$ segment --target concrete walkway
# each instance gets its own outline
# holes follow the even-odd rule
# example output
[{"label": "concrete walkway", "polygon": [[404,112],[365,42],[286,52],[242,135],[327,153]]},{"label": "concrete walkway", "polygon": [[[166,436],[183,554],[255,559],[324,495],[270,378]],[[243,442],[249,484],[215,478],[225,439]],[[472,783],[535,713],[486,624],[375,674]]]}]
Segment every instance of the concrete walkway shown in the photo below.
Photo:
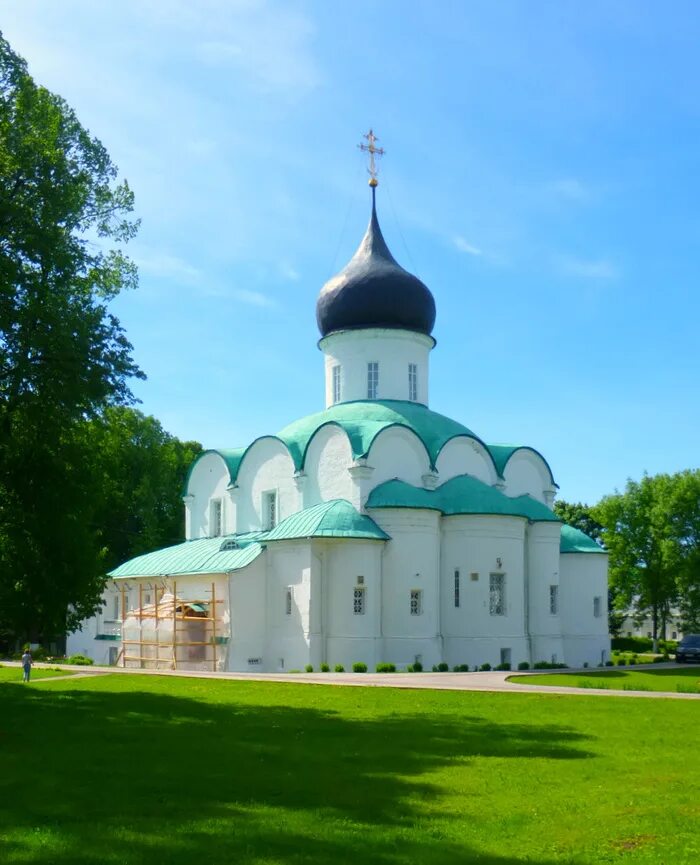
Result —
[{"label": "concrete walkway", "polygon": [[[664,698],[698,700],[700,695],[674,692],[646,691],[629,691],[606,689],[518,684],[506,681],[509,676],[527,676],[547,674],[578,673],[593,673],[599,670],[569,670],[517,672],[441,673],[397,674],[355,673],[300,673],[296,674],[234,673],[219,673],[200,671],[151,670],[116,667],[73,666],[66,669],[82,675],[122,674],[152,676],[156,675],[238,681],[255,681],[284,683],[365,687],[388,687],[417,690],[423,689],[437,690],[523,693],[634,698]],[[625,670],[638,671],[664,669],[680,669],[675,663],[625,667]],[[37,680],[47,682],[76,677],[67,675]],[[56,669],[56,664],[36,663],[34,667]],[[21,666],[20,662],[2,662],[3,666]],[[698,667],[698,681],[700,681],[700,667]]]}]

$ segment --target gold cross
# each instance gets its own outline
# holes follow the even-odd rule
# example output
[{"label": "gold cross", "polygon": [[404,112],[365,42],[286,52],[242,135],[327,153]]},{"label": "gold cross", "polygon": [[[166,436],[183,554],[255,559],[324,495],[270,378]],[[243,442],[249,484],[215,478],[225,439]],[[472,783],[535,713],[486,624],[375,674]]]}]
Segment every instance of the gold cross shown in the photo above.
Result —
[{"label": "gold cross", "polygon": [[374,134],[371,127],[367,135],[362,136],[369,142],[368,146],[362,143],[358,145],[359,149],[369,153],[369,161],[368,172],[370,175],[369,185],[375,188],[378,184],[377,175],[377,170],[375,162],[375,156],[383,156],[386,151],[382,148],[375,147],[375,143],[379,140]]}]

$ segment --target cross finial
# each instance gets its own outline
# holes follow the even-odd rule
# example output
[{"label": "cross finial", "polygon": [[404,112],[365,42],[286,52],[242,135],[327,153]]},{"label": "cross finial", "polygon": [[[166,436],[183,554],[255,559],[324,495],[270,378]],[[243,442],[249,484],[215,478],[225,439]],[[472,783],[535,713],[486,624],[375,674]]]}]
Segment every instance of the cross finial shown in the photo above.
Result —
[{"label": "cross finial", "polygon": [[379,148],[374,145],[379,140],[374,134],[372,129],[370,128],[369,132],[363,136],[368,141],[367,145],[361,143],[358,145],[359,149],[369,154],[369,161],[368,172],[370,176],[369,185],[375,188],[378,184],[377,175],[377,169],[375,161],[375,156],[383,156],[385,152],[383,148]]}]

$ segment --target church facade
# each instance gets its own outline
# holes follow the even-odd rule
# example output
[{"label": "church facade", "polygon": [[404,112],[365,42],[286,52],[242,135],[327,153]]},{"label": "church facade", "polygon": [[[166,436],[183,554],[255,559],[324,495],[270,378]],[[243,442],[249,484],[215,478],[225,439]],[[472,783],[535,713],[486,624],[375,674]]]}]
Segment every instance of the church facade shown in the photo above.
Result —
[{"label": "church facade", "polygon": [[488,444],[466,426],[429,409],[429,366],[436,310],[430,289],[396,262],[386,245],[377,218],[373,182],[371,223],[350,263],[321,289],[316,308],[325,373],[325,408],[243,448],[204,451],[193,464],[185,485],[186,538],[181,544],[127,561],[109,575],[102,612],[69,637],[69,650],[123,666],[274,672],[364,662],[371,671],[377,663],[468,666],[547,662],[595,666],[608,658],[607,555],[591,538],[559,521],[551,509],[557,488],[548,461],[533,447]]}]

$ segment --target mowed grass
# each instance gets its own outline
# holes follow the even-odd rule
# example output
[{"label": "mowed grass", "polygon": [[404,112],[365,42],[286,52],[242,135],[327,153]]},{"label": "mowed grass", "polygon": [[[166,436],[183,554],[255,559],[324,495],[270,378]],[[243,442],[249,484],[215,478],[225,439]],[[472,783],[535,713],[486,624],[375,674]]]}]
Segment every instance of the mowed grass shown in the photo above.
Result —
[{"label": "mowed grass", "polygon": [[[18,682],[23,685],[23,671],[21,667],[7,667],[0,664],[0,683],[11,682]],[[30,685],[35,680],[60,676],[71,675],[75,675],[75,671],[68,670],[40,669],[33,667],[30,676]]]},{"label": "mowed grass", "polygon": [[[627,671],[620,668],[572,673],[558,673],[509,677],[508,681],[520,684],[577,687],[591,687],[618,690],[633,690],[700,693],[700,667],[684,667]],[[700,722],[700,706],[697,708]]]},{"label": "mowed grass", "polygon": [[342,865],[573,863],[637,863],[679,865],[700,862],[700,758],[697,702],[532,694],[440,692],[113,675],[37,683],[36,687],[0,683],[0,861],[5,865],[85,865],[95,863],[149,865],[324,863]]}]

